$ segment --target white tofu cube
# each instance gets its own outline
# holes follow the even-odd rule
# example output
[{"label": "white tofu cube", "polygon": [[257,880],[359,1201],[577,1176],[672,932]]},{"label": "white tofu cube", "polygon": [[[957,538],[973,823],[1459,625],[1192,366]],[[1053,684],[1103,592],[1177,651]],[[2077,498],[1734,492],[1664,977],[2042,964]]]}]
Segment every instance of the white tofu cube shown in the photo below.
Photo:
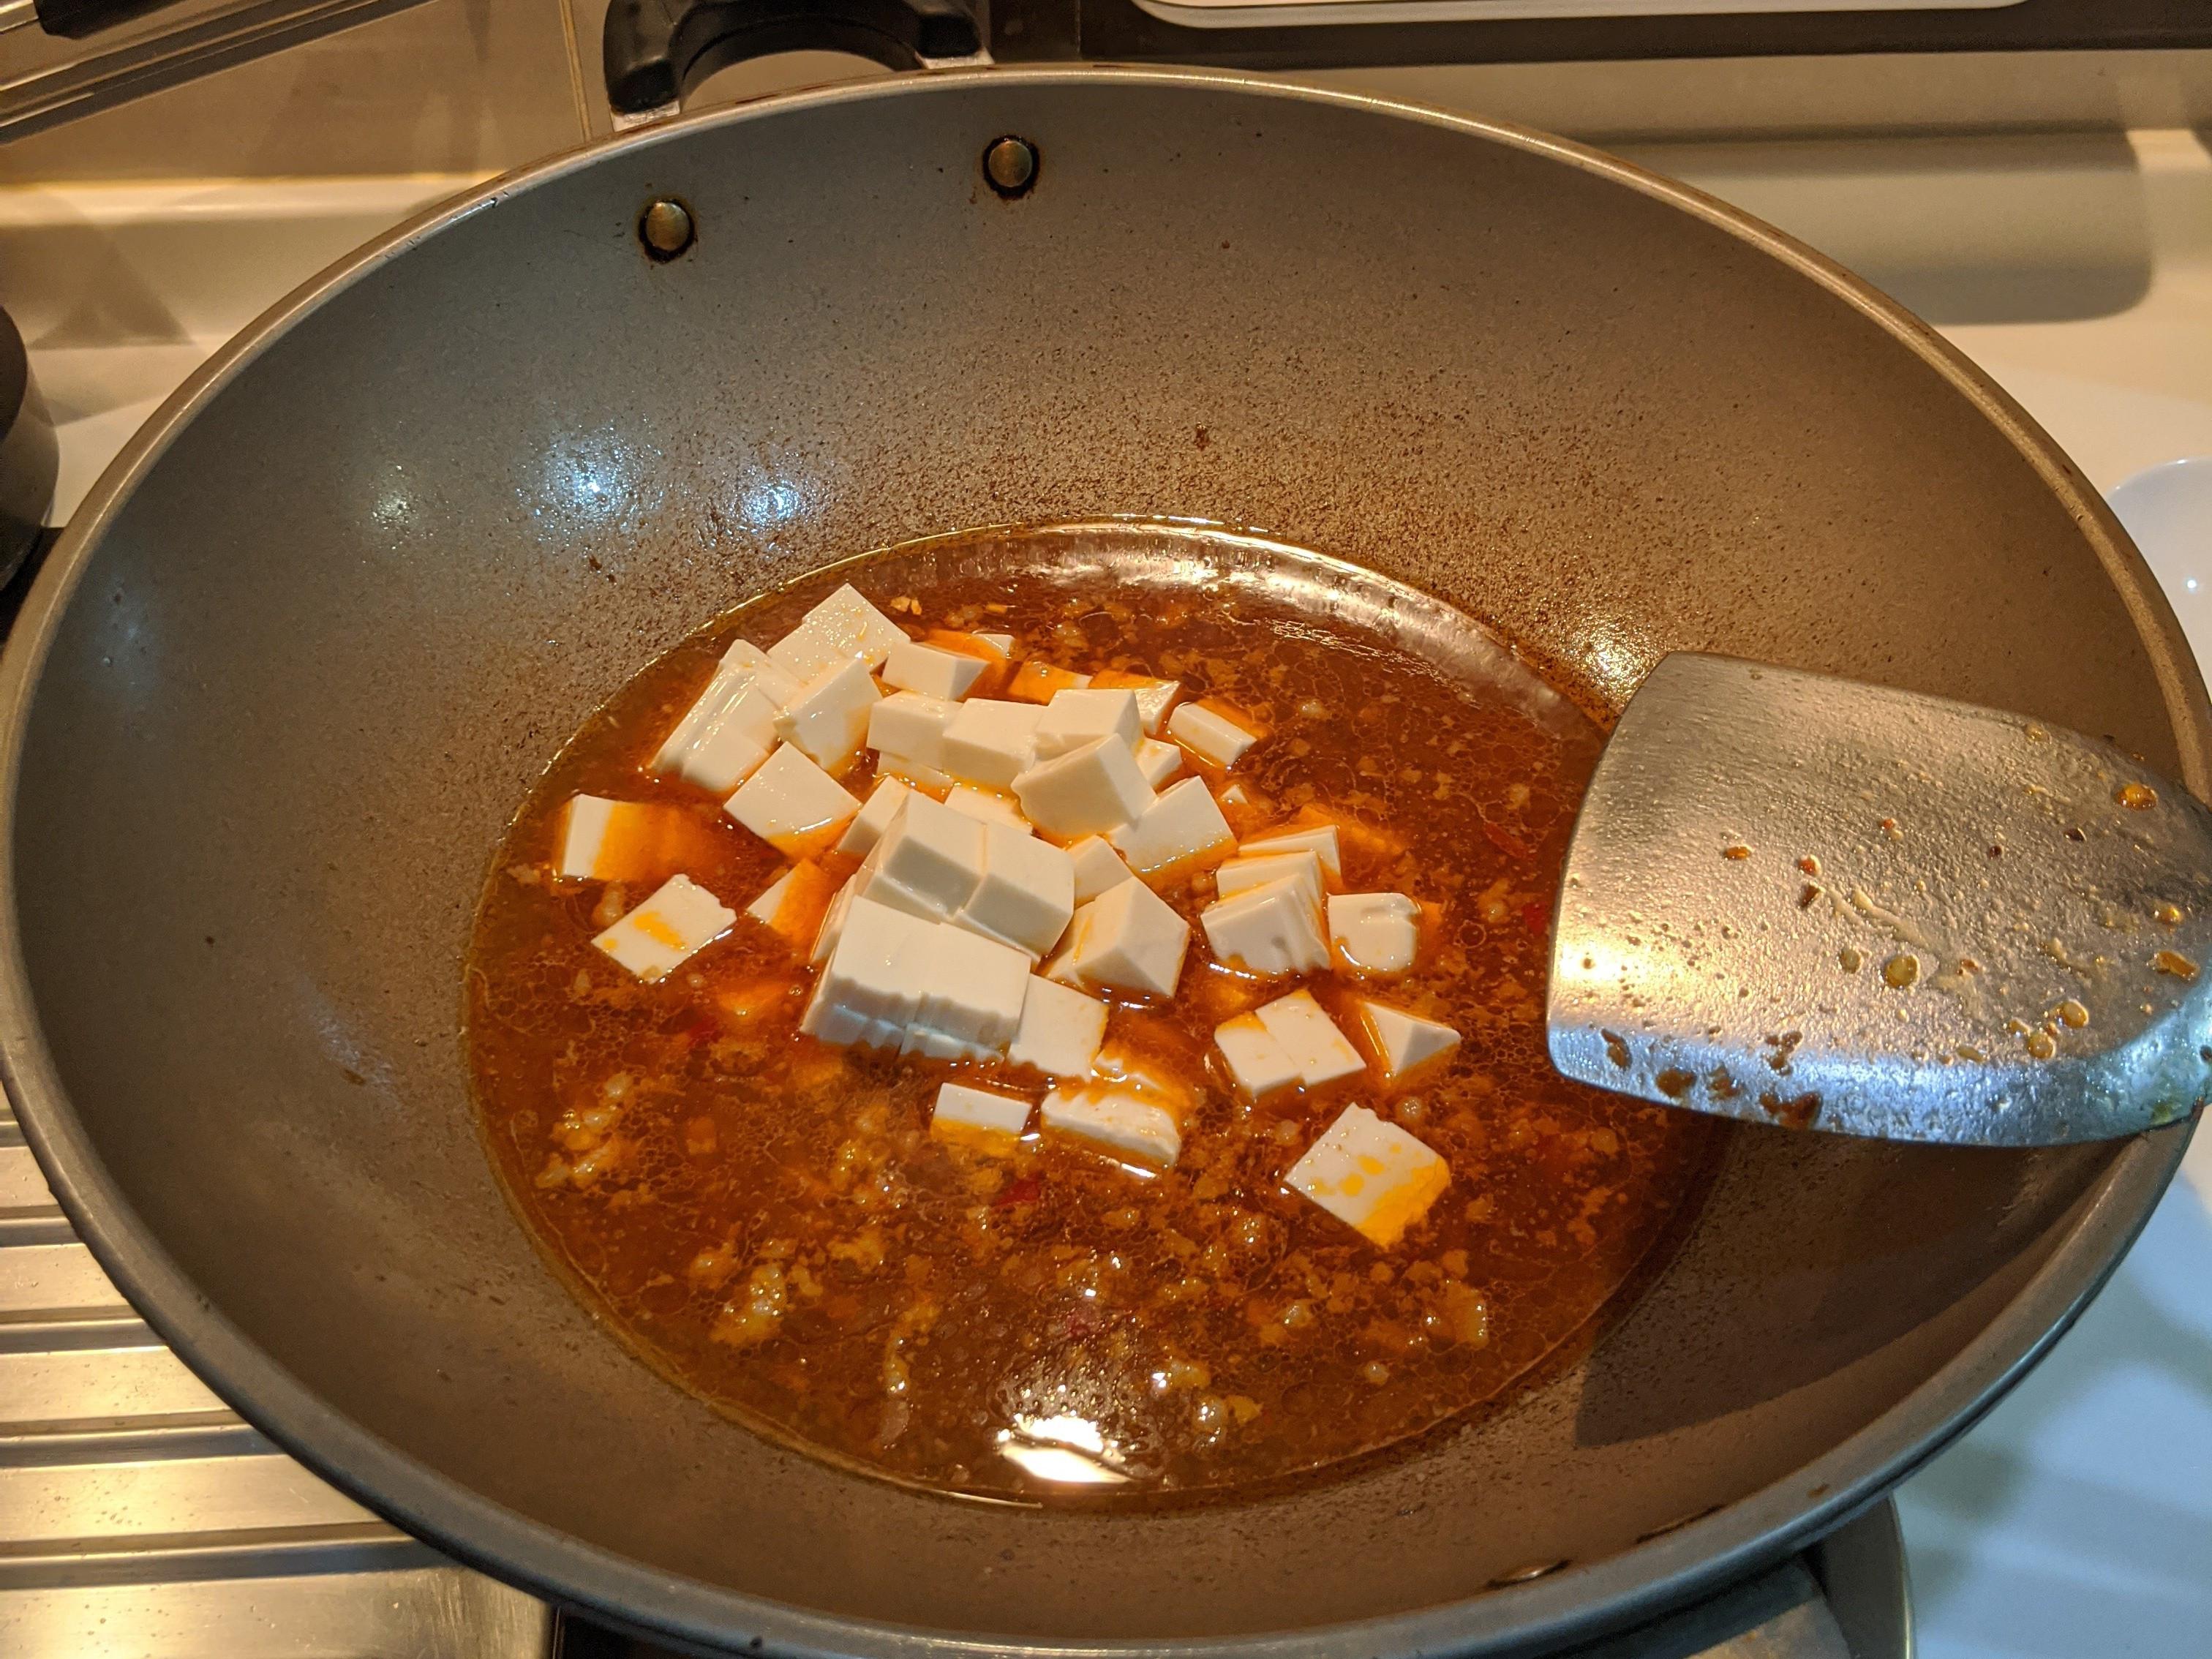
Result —
[{"label": "white tofu cube", "polygon": [[1028,982],[1021,1021],[1008,1052],[1009,1060],[1056,1077],[1081,1078],[1088,1076],[1103,1039],[1109,1013],[1105,1005],[1074,989],[1033,974]]},{"label": "white tofu cube", "polygon": [[834,775],[845,769],[857,755],[868,736],[872,710],[882,700],[866,662],[848,659],[825,670],[805,684],[796,697],[780,712],[775,721],[775,733]]},{"label": "white tofu cube", "polygon": [[1255,1101],[1301,1081],[1302,1075],[1297,1064],[1255,1015],[1248,1013],[1229,1020],[1215,1029],[1215,1042],[1235,1083],[1246,1096]]},{"label": "white tofu cube", "polygon": [[808,956],[809,966],[820,968],[833,952],[839,939],[851,904],[857,894],[859,882],[857,877],[848,879],[835,896],[827,909]]},{"label": "white tofu cube", "polygon": [[919,1005],[900,1051],[930,1053],[937,1057],[985,1059],[1003,1055],[1018,1030],[1032,964],[1029,957],[1008,945],[950,924],[934,924],[931,939],[920,956]]},{"label": "white tofu cube", "polygon": [[1200,703],[1184,703],[1176,708],[1168,718],[1168,730],[1172,737],[1206,762],[1226,770],[1260,739],[1258,733],[1218,711]]},{"label": "white tofu cube", "polygon": [[990,665],[982,659],[903,639],[890,648],[884,664],[884,679],[893,687],[951,701],[962,700]]},{"label": "white tofu cube", "polygon": [[1183,919],[1140,881],[1121,883],[1081,908],[1072,921],[1066,947],[1050,969],[1050,977],[1085,986],[1109,988],[1165,998],[1173,996],[1187,947],[1189,929]]},{"label": "white tofu cube", "polygon": [[1155,797],[1139,769],[1130,748],[1115,738],[1102,738],[1022,771],[1012,783],[1026,817],[1045,832],[1066,840],[1119,829],[1147,811]]},{"label": "white tofu cube", "polygon": [[983,863],[981,877],[953,919],[961,925],[1012,945],[1036,958],[1052,950],[1066,930],[1074,908],[1073,860],[1067,853],[1018,830],[992,822],[982,825]]},{"label": "white tofu cube", "polygon": [[801,1031],[832,1044],[896,1048],[919,1012],[937,925],[855,895],[846,902],[841,927],[800,1025]]},{"label": "white tofu cube", "polygon": [[1216,959],[1254,975],[1273,976],[1316,972],[1328,966],[1328,951],[1321,932],[1320,913],[1298,880],[1287,878],[1243,890],[1206,907],[1199,917]]},{"label": "white tofu cube", "polygon": [[672,877],[642,903],[592,939],[594,945],[642,981],[658,981],[726,931],[737,921],[737,913],[726,907],[710,892],[681,874]]},{"label": "white tofu cube", "polygon": [[791,891],[799,866],[787,869],[748,905],[744,914],[748,917],[772,928],[775,927],[777,917],[787,896]]},{"label": "white tofu cube", "polygon": [[713,793],[725,795],[754,771],[775,745],[775,720],[779,705],[749,671],[721,669],[665,738],[649,767],[654,773],[680,777]]},{"label": "white tofu cube", "polygon": [[784,671],[762,648],[742,638],[734,641],[720,659],[719,673],[747,678],[759,689],[772,705],[779,708],[798,694],[803,680]]},{"label": "white tofu cube", "polygon": [[1135,878],[1109,843],[1099,836],[1090,836],[1076,841],[1067,849],[1074,865],[1076,902],[1085,903],[1121,883]]},{"label": "white tofu cube", "polygon": [[[910,691],[900,691],[877,702],[870,709],[866,743],[888,758],[896,756],[902,763],[896,769],[909,774],[915,768],[943,775],[945,734],[960,706],[949,701]],[[927,782],[927,777],[915,777],[915,781]]]},{"label": "white tofu cube", "polygon": [[932,920],[948,920],[968,902],[983,877],[985,826],[922,794],[909,792],[886,831],[869,855],[861,871],[861,895],[876,902]]},{"label": "white tofu cube", "polygon": [[1318,855],[1309,848],[1281,853],[1255,855],[1242,854],[1224,863],[1216,872],[1217,893],[1226,899],[1249,889],[1279,880],[1294,879],[1317,913],[1325,899],[1324,877]]},{"label": "white tofu cube", "polygon": [[995,647],[1001,656],[1010,656],[1015,643],[1015,637],[1012,634],[993,632],[976,632],[975,637]]},{"label": "white tofu cube", "polygon": [[1044,1131],[1084,1142],[1092,1149],[1153,1169],[1172,1168],[1180,1154],[1180,1129],[1174,1116],[1164,1109],[1133,1093],[1109,1089],[1054,1089],[1045,1097],[1039,1116]]},{"label": "white tofu cube", "polygon": [[836,852],[851,857],[865,857],[872,851],[896,817],[910,789],[896,777],[885,776],[879,778],[865,803],[836,845]]},{"label": "white tofu cube", "polygon": [[1244,842],[1239,850],[1245,856],[1267,856],[1309,849],[1317,855],[1328,883],[1340,882],[1342,874],[1339,836],[1334,824],[1304,829],[1275,830]]},{"label": "white tofu cube", "polygon": [[573,878],[599,878],[606,867],[617,819],[631,816],[630,804],[581,793],[571,798],[564,811],[560,840],[553,864],[556,874]]},{"label": "white tofu cube", "polygon": [[1182,770],[1184,752],[1178,744],[1141,737],[1134,746],[1133,752],[1140,771],[1156,790],[1163,787]]},{"label": "white tofu cube", "polygon": [[1255,1017],[1298,1068],[1300,1082],[1309,1089],[1318,1088],[1358,1073],[1365,1068],[1363,1058],[1309,992],[1298,991],[1255,1009]]},{"label": "white tofu cube", "polygon": [[935,1139],[995,1153],[1008,1151],[1020,1137],[1031,1109],[1029,1100],[949,1082],[941,1085],[933,1109],[929,1133]]},{"label": "white tofu cube", "polygon": [[950,788],[943,803],[952,810],[986,823],[995,823],[1028,835],[1031,827],[1012,801],[1003,796],[965,784],[957,784]]},{"label": "white tofu cube", "polygon": [[1109,832],[1109,838],[1133,871],[1141,877],[1154,878],[1219,862],[1236,849],[1236,839],[1205,781],[1194,776],[1170,786],[1133,823]]},{"label": "white tofu cube", "polygon": [[1036,732],[1044,710],[1036,704],[1005,700],[975,698],[952,706],[955,711],[945,730],[938,764],[952,776],[990,788],[1006,789],[1033,763]]},{"label": "white tofu cube", "polygon": [[816,942],[829,908],[835,902],[839,890],[833,878],[820,865],[807,860],[793,866],[754,900],[745,914],[782,937],[794,950],[805,951]]},{"label": "white tofu cube", "polygon": [[842,586],[809,611],[799,627],[768,649],[767,656],[778,666],[804,684],[827,669],[848,660],[860,660],[872,669],[882,664],[891,648],[906,639],[905,633],[848,584]]},{"label": "white tofu cube", "polygon": [[1048,703],[1055,694],[1062,690],[1086,689],[1091,684],[1091,676],[1031,657],[1016,665],[1006,687],[1009,697],[1042,706]]},{"label": "white tofu cube", "polygon": [[1362,1000],[1358,1007],[1373,1049],[1382,1083],[1395,1083],[1417,1069],[1454,1051],[1461,1042],[1460,1032],[1449,1025],[1369,1000]]},{"label": "white tofu cube", "polygon": [[1133,750],[1142,733],[1135,695],[1129,690],[1070,689],[1054,694],[1036,731],[1036,757],[1039,762],[1060,757],[1100,738],[1115,738]]},{"label": "white tofu cube", "polygon": [[1349,1106],[1286,1174],[1285,1182],[1382,1249],[1395,1247],[1406,1231],[1423,1216],[1449,1183],[1449,1170],[1444,1160],[1409,1133],[1359,1105]]},{"label": "white tofu cube", "polygon": [[794,860],[809,858],[831,847],[860,808],[860,802],[802,752],[788,744],[781,745],[724,804],[724,811]]},{"label": "white tofu cube", "polygon": [[1381,975],[1405,973],[1413,966],[1418,949],[1419,907],[1412,898],[1399,893],[1333,895],[1327,899],[1327,917],[1331,945],[1340,966],[1357,973]]},{"label": "white tofu cube", "polygon": [[1092,677],[1091,690],[1129,690],[1136,697],[1141,729],[1148,736],[1157,737],[1183,689],[1179,681],[1157,678],[1120,671],[1104,671]]}]

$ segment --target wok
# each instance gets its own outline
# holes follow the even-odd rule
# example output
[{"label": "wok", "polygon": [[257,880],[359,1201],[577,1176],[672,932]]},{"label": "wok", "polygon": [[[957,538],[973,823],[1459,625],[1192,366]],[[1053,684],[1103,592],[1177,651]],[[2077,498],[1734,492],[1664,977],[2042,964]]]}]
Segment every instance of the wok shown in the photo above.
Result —
[{"label": "wok", "polygon": [[[1768,1131],[1741,1133],[1672,1265],[1580,1360],[1411,1454],[1267,1499],[1129,1515],[948,1502],[831,1468],[732,1425],[630,1358],[554,1279],[507,1210],[476,1139],[457,1040],[459,961],[487,856],[533,775],[594,704],[706,616],[843,554],[960,526],[1109,514],[1197,516],[1257,527],[1420,585],[1501,627],[1592,703],[1617,703],[1662,652],[1687,647],[1790,663],[2016,709],[2113,738],[2202,794],[2212,781],[2212,718],[2181,635],[2139,558],[2081,476],[2007,399],[1915,320],[1814,255],[1691,191],[1531,132],[1227,76],[1066,69],[932,76],[785,99],[631,136],[489,185],[349,259],[252,327],[149,422],[67,532],[6,647],[0,1054],[24,1126],[72,1219],[147,1318],[242,1413],[354,1495],[465,1559],[544,1594],[687,1640],[799,1653],[1162,1645],[1192,1656],[1527,1651],[1619,1626],[1771,1560],[1859,1508],[1972,1422],[2056,1337],[2115,1266],[2179,1159],[2186,1127],[2106,1148],[1954,1152]],[[1006,133],[1042,158],[1032,190],[1002,199],[979,161]],[[647,257],[640,216],[664,198],[686,206],[696,240],[676,258]]]}]

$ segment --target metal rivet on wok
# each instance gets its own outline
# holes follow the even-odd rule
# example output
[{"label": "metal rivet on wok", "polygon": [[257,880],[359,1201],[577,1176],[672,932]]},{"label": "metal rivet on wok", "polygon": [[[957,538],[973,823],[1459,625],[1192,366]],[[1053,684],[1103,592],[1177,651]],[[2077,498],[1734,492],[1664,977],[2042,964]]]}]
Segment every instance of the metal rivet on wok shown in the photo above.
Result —
[{"label": "metal rivet on wok", "polygon": [[638,235],[650,258],[663,261],[672,259],[687,251],[696,240],[696,225],[689,209],[673,198],[658,198],[648,204],[640,216]]},{"label": "metal rivet on wok", "polygon": [[1038,155],[1034,145],[1017,137],[1008,136],[996,139],[985,149],[982,166],[987,180],[996,193],[1011,199],[1024,194],[1034,185],[1038,167]]}]

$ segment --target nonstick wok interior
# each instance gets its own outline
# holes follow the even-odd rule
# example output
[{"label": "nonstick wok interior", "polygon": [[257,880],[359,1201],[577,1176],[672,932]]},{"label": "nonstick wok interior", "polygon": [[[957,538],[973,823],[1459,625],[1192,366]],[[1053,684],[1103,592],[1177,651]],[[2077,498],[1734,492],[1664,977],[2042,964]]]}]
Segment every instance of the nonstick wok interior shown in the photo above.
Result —
[{"label": "nonstick wok interior", "polygon": [[[28,1006],[1,1033],[25,1118],[99,1247],[161,1325],[244,1409],[357,1491],[499,1571],[676,1629],[872,1651],[896,1642],[808,1614],[1031,1640],[1239,1637],[1399,1614],[1408,1623],[1314,1638],[1327,1651],[1559,1635],[1782,1544],[1913,1455],[1993,1386],[2114,1261],[2179,1156],[2178,1136],[2045,1155],[1897,1149],[1783,1132],[1741,1133],[1700,1224],[1665,1277],[1579,1366],[1420,1455],[1267,1502],[1129,1516],[948,1503],[834,1470],[745,1433],[661,1381],[592,1326],[508,1215],[476,1140],[457,1041],[459,961],[485,860],[535,772],[586,713],[652,654],[763,586],[874,545],[972,525],[1122,513],[1256,526],[1428,587],[1522,641],[1593,704],[1619,700],[1664,649],[1718,649],[1975,699],[2106,734],[2205,787],[2203,694],[2138,560],[2042,440],[1814,268],[1571,153],[1448,121],[1214,78],[1045,72],[899,84],[732,113],[548,170],[362,264],[222,367],[187,419],[167,418],[72,532],[8,659],[28,690],[9,849]],[[672,263],[647,260],[634,225],[659,194],[690,204],[700,239]],[[1038,145],[1037,188],[1002,202],[975,163],[1001,132]],[[1446,1612],[1512,1568],[1563,1560],[1567,1571]],[[1734,1506],[1620,1559],[1644,1535],[1720,1504]]]}]

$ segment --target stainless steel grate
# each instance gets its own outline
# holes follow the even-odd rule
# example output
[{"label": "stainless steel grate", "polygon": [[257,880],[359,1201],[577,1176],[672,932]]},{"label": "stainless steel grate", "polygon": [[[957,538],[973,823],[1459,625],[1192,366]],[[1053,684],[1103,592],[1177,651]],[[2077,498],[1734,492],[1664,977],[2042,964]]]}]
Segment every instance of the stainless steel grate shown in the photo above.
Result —
[{"label": "stainless steel grate", "polygon": [[190,1374],[114,1290],[54,1203],[12,1116],[0,1106],[0,1652],[13,1659],[540,1659],[551,1647],[553,1613],[545,1604],[455,1565],[344,1498],[242,1422]]}]

